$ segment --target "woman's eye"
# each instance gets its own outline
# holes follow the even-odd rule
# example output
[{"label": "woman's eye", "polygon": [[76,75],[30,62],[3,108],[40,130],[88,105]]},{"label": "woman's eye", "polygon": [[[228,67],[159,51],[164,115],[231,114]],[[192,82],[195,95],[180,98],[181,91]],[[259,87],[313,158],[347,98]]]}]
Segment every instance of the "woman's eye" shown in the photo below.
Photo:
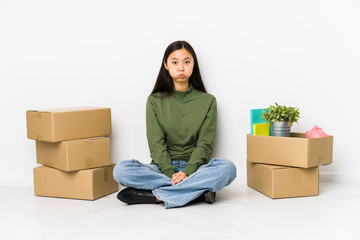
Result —
[{"label": "woman's eye", "polygon": [[171,63],[175,65],[178,63],[174,61],[174,62]]},{"label": "woman's eye", "polygon": [[190,61],[187,61],[184,63],[189,64],[190,64]]}]

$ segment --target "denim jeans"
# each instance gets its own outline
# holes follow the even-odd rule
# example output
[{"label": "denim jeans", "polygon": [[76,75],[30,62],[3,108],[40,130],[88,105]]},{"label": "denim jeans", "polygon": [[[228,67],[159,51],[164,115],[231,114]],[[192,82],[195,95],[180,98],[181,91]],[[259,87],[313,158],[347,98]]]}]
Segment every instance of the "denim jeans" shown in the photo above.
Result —
[{"label": "denim jeans", "polygon": [[[202,195],[205,191],[210,190],[215,193],[228,185],[236,178],[236,167],[231,161],[220,158],[213,158],[206,164],[200,166],[196,172],[192,174],[176,185],[172,185],[171,179],[165,175],[161,173],[157,165],[145,164],[135,160],[127,160],[118,162],[115,167],[113,173],[114,178],[117,182],[126,187],[132,187],[138,189],[152,190],[153,193],[157,198],[165,203],[165,208],[170,208],[183,206],[186,204]],[[186,161],[178,160],[172,161],[172,165],[176,167],[176,172],[183,171],[187,163]]]}]

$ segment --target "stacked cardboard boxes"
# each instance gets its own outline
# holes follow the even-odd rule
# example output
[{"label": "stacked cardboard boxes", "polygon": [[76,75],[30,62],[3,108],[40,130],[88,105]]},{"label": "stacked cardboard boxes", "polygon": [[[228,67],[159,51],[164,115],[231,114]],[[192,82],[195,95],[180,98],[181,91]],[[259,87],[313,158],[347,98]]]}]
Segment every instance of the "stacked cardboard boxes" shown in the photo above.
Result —
[{"label": "stacked cardboard boxes", "polygon": [[112,172],[114,165],[111,164],[110,151],[110,138],[105,136],[111,135],[111,108],[82,107],[78,108],[55,109],[45,110],[30,110],[26,112],[27,122],[27,134],[28,138],[36,140],[36,151],[37,163],[44,165],[34,168],[34,191],[36,196],[45,196],[93,200],[99,198],[114,192],[118,191],[118,184],[112,179]]},{"label": "stacked cardboard boxes", "polygon": [[333,136],[329,136],[324,138],[306,138],[305,134],[299,133],[291,133],[290,137],[279,137],[265,136],[247,135],[247,182],[249,186],[262,193],[272,198],[281,198],[307,196],[319,195],[319,166],[332,163],[333,147]]}]

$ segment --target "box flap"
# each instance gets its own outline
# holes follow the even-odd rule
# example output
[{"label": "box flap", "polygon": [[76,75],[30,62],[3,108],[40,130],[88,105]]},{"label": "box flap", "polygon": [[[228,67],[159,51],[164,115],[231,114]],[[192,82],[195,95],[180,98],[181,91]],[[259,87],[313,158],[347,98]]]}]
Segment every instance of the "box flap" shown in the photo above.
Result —
[{"label": "box flap", "polygon": [[305,133],[291,132],[290,135],[290,137],[299,138],[306,138],[306,134]]},{"label": "box flap", "polygon": [[90,138],[85,138],[81,139],[67,140],[61,142],[67,142],[71,143],[78,142],[91,141],[95,141],[103,139],[107,139],[110,137],[94,137]]},{"label": "box flap", "polygon": [[47,109],[33,110],[29,110],[27,111],[38,112],[49,112],[49,113],[64,112],[81,111],[101,109],[108,109],[110,108],[100,107],[96,107],[84,106],[82,107],[71,107],[65,108]]},{"label": "box flap", "polygon": [[308,167],[307,156],[308,139],[304,138],[292,137],[283,137],[263,136],[247,135],[247,155],[248,161],[261,163],[278,165],[285,166]]},{"label": "box flap", "polygon": [[263,167],[266,168],[273,170],[285,169],[292,168],[294,167],[283,166],[279,165],[263,164]]}]

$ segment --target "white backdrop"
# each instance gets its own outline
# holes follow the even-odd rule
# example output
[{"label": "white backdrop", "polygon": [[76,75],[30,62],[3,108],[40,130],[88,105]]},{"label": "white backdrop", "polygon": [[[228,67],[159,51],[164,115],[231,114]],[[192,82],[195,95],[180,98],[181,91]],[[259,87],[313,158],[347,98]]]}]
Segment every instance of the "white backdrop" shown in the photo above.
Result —
[{"label": "white backdrop", "polygon": [[356,82],[360,80],[359,68],[360,64],[360,2],[342,0],[334,1],[279,1],[187,1],[99,1],[77,0],[50,1],[0,0],[0,101],[1,105],[0,172],[0,185],[32,185],[32,168],[36,166],[35,142],[26,138],[25,110],[78,106],[103,106],[112,108],[112,163],[133,158],[146,162],[150,161],[145,125],[145,101],[153,87],[165,48],[173,41],[186,40],[192,45],[197,53],[203,78],[208,91],[218,98],[218,128],[214,155],[231,159],[238,167],[238,182],[246,182],[246,135],[249,131],[249,109],[267,107],[276,101],[280,104],[299,107],[301,114],[300,124],[293,127],[293,131],[304,132],[316,124],[334,137],[334,164],[320,168],[321,179],[336,181],[360,181],[360,156],[358,148],[357,124],[360,115],[356,108],[359,102],[359,88]]}]

